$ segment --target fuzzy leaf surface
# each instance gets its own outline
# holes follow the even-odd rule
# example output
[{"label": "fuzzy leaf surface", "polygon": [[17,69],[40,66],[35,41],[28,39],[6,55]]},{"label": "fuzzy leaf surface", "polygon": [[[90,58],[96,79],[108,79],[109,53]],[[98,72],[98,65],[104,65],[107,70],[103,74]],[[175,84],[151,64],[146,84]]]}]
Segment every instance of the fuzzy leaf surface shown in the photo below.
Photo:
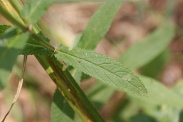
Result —
[{"label": "fuzzy leaf surface", "polygon": [[42,16],[46,11],[49,6],[55,1],[53,0],[45,0],[47,1],[43,0],[29,0],[27,4],[26,4],[21,12],[22,19],[23,17],[28,23],[29,24],[35,24]]},{"label": "fuzzy leaf surface", "polygon": [[5,42],[1,45],[0,46],[0,53],[1,51],[0,56],[0,89],[4,88],[5,85],[8,80],[9,75],[14,64],[16,60],[17,56],[24,47],[29,37],[29,34],[27,33],[18,34],[14,35],[10,35],[14,33],[11,32],[13,31],[9,31],[11,34],[9,34],[8,32],[3,35],[1,35],[0,39],[0,43],[1,41]]},{"label": "fuzzy leaf surface", "polygon": [[121,5],[124,0],[115,0],[115,2],[111,0],[106,0],[94,14],[90,20],[86,28],[83,33],[79,42],[79,47],[86,49],[94,49],[101,40],[105,35],[109,29],[112,22],[115,16],[115,15],[119,9]]},{"label": "fuzzy leaf surface", "polygon": [[66,48],[60,45],[59,50],[57,50],[55,56],[59,61],[63,61],[74,67],[79,70],[98,79],[107,84],[117,89],[123,90],[125,92],[133,94],[142,95],[147,95],[147,93],[146,89],[137,76],[134,75],[130,70],[125,67],[120,63],[106,56],[92,51],[76,48],[70,51]]}]

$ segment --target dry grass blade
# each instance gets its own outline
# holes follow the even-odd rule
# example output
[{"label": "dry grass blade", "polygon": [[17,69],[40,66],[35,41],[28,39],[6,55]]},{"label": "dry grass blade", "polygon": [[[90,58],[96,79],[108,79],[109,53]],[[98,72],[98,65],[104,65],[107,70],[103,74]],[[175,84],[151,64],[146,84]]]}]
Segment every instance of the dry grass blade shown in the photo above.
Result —
[{"label": "dry grass blade", "polygon": [[8,111],[5,115],[2,121],[0,122],[4,122],[6,118],[9,114],[14,105],[17,100],[22,88],[23,84],[24,75],[27,58],[27,55],[25,55],[23,60],[23,64],[21,76],[21,80],[19,82],[17,90],[12,103]]}]

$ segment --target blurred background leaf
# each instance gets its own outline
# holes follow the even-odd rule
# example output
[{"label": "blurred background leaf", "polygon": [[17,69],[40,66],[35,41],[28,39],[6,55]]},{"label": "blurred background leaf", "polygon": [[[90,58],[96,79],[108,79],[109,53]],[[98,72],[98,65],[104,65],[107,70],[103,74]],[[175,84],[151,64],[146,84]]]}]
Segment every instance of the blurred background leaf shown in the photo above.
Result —
[{"label": "blurred background leaf", "polygon": [[25,6],[24,7],[22,11],[21,12],[21,17],[25,19],[25,21],[29,24],[27,25],[31,24],[35,24],[41,17],[45,13],[47,9],[54,1],[52,0],[47,0],[46,2],[43,0],[38,0],[40,1],[34,0],[29,0]]},{"label": "blurred background leaf", "polygon": [[[88,23],[87,27],[86,28],[82,34],[81,38],[80,39],[79,44],[78,46],[85,49],[94,49],[101,40],[104,37],[108,30],[115,16],[121,5],[123,1],[124,0],[117,0],[114,2],[110,0],[106,0],[94,14]],[[106,13],[107,11],[107,15]]]},{"label": "blurred background leaf", "polygon": [[124,54],[123,53],[119,60],[128,67],[132,69],[136,69],[141,67],[145,65],[155,58],[167,48],[170,42],[174,36],[175,35],[174,32],[175,26],[171,24],[173,23],[168,22],[164,22],[166,23],[163,23],[162,27],[161,27],[157,30],[138,43],[129,48]]},{"label": "blurred background leaf", "polygon": [[[113,57],[114,58],[122,57],[137,44],[146,42],[148,46],[144,45],[133,53],[130,57],[123,59],[125,65],[133,64],[131,69],[138,73],[145,75],[142,79],[145,84],[148,88],[150,93],[150,100],[145,100],[126,95],[119,99],[122,93],[115,95],[116,93],[115,89],[109,87],[97,81],[93,78],[85,77],[85,80],[80,82],[80,78],[81,72],[77,73],[76,70],[71,68],[71,72],[77,80],[97,109],[105,116],[108,110],[104,111],[103,110],[106,106],[110,107],[114,105],[115,108],[109,109],[113,113],[110,113],[110,122],[119,122],[142,121],[143,119],[147,119],[147,121],[170,122],[182,122],[182,116],[182,81],[183,63],[182,50],[182,37],[183,33],[182,29],[183,25],[182,18],[182,9],[183,4],[181,0],[172,1],[172,0],[165,1],[165,0],[150,0],[146,1],[129,2],[124,1],[107,33],[100,43],[97,46],[96,51]],[[27,65],[27,69],[25,85],[17,105],[13,110],[10,116],[15,121],[41,121],[48,122],[51,120],[49,114],[52,97],[55,86],[52,82],[32,56],[31,56]],[[101,1],[97,1],[77,0],[54,0],[57,2],[51,6],[43,17],[45,23],[44,27],[48,26],[48,30],[54,33],[44,34],[48,37],[58,33],[58,35],[64,36],[63,40],[71,45],[78,42],[74,41],[75,36],[82,34],[83,31],[94,12],[102,5]],[[4,91],[11,91],[7,88],[1,92],[0,96],[1,102],[0,106],[2,111],[5,111],[4,108],[8,107],[3,100],[9,95]],[[19,76],[21,67],[21,57],[13,69],[13,73]],[[161,41],[170,36],[173,38],[167,38],[166,46],[156,48],[156,44],[160,42],[164,43],[166,42]],[[162,30],[155,39],[150,39],[149,44],[147,39],[156,33],[160,28]],[[11,78],[10,86],[16,87],[15,80],[17,78]],[[54,36],[50,43],[56,47],[54,41],[59,39]],[[0,23],[10,23],[8,22],[0,16]],[[166,80],[171,81],[171,84],[168,88],[162,85],[168,85]],[[167,25],[172,29],[162,29]],[[172,25],[168,25],[170,19],[173,23]],[[57,106],[55,109],[59,111],[57,115],[61,112]],[[147,51],[148,56],[144,55]],[[76,121],[80,120],[74,119]]]},{"label": "blurred background leaf", "polygon": [[76,114],[72,109],[65,99],[60,93],[58,90],[56,90],[54,96],[53,95],[53,100],[51,110],[51,122],[64,122],[62,121],[69,122],[82,122],[78,115],[76,115]]},{"label": "blurred background leaf", "polygon": [[20,33],[18,34],[16,29],[15,28],[11,28],[8,30],[3,34],[2,33],[0,39],[2,43],[0,46],[0,53],[1,51],[0,59],[0,89],[3,89],[5,87],[6,83],[7,82],[11,71],[13,66],[15,63],[18,55],[24,47],[29,37],[29,34],[27,33]]}]

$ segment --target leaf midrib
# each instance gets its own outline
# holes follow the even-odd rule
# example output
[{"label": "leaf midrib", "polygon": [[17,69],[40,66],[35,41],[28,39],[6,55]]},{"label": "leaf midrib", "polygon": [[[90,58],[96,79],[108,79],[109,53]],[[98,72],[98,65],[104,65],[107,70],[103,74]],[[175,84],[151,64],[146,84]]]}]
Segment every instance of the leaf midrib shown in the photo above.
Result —
[{"label": "leaf midrib", "polygon": [[[122,79],[119,75],[117,75],[110,71],[100,66],[99,66],[92,62],[82,58],[76,56],[71,54],[60,51],[56,51],[59,53],[59,52],[65,54],[63,55],[68,55],[68,56],[80,59],[85,60],[83,61],[88,62],[94,65],[95,66],[101,67],[100,68],[105,70],[114,75],[121,78]],[[138,89],[138,91],[142,92],[141,91],[140,89],[139,91],[139,87],[136,86],[127,81],[127,83],[128,83]],[[130,72],[123,71],[130,74],[133,76],[135,75]],[[139,79],[138,76],[137,78]],[[141,84],[143,84],[142,82]]]}]

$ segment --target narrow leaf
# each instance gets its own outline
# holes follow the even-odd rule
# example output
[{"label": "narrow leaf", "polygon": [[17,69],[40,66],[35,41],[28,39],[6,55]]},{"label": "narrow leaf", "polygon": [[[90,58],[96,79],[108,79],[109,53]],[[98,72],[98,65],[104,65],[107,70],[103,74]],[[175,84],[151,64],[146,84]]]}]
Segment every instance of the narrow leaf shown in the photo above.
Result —
[{"label": "narrow leaf", "polygon": [[82,35],[79,43],[79,47],[87,49],[91,49],[91,50],[96,47],[96,46],[101,40],[104,37],[108,30],[112,22],[114,17],[121,5],[124,0],[115,0],[115,2],[111,0],[106,0],[101,6],[95,13],[90,20],[85,30]]},{"label": "narrow leaf", "polygon": [[0,25],[0,35],[4,33],[9,27],[10,29],[10,26],[6,25]]},{"label": "narrow leaf", "polygon": [[69,71],[72,76],[76,81],[79,85],[80,84],[82,73],[83,72],[76,70],[78,69],[73,68],[70,70]]},{"label": "narrow leaf", "polygon": [[[29,36],[29,34],[27,33],[21,33],[23,34],[19,34],[10,36],[9,37],[8,34],[2,35],[0,39],[0,42],[4,41],[5,42],[1,45],[0,46],[0,53],[1,51],[0,56],[0,89],[2,89],[5,85],[7,81],[11,70],[16,60],[17,56],[24,47],[27,40],[28,40]],[[8,35],[6,36],[4,35]]]},{"label": "narrow leaf", "polygon": [[41,17],[46,11],[49,6],[55,1],[53,0],[46,0],[48,1],[42,0],[29,0],[28,2],[24,7],[21,13],[22,18],[24,18],[28,23],[29,24],[35,24]]},{"label": "narrow leaf", "polygon": [[[27,42],[25,47],[21,52],[21,54],[26,55],[34,55],[32,54],[37,55],[52,55],[52,52],[48,49],[46,48],[42,45],[38,43],[38,41],[33,38],[30,38]],[[49,42],[49,39],[45,38],[43,34],[41,33],[40,33],[36,35],[43,39],[45,42]]]},{"label": "narrow leaf", "polygon": [[30,39],[26,44],[25,48],[20,52],[20,54],[27,55],[51,55],[52,54],[48,49],[41,45],[37,42],[34,40]]},{"label": "narrow leaf", "polygon": [[88,98],[90,99],[97,109],[98,110],[100,110],[105,103],[107,103],[107,102],[115,91],[116,91],[115,89],[108,86],[107,85],[100,82],[97,82],[92,88],[87,91],[87,93],[86,93]]},{"label": "narrow leaf", "polygon": [[92,51],[84,50],[77,48],[74,49],[70,51],[66,48],[62,46],[60,46],[59,50],[55,52],[57,52],[55,55],[57,59],[65,62],[79,70],[98,79],[107,84],[118,89],[125,91],[125,92],[140,95],[147,95],[147,92],[144,86],[141,82],[138,77],[133,74],[130,70],[125,67],[120,63],[112,59],[107,57],[104,55],[93,52]]},{"label": "narrow leaf", "polygon": [[153,117],[149,115],[143,114],[139,114],[137,115],[136,115],[130,118],[130,122],[157,122],[157,120]]},{"label": "narrow leaf", "polygon": [[172,39],[174,35],[174,28],[176,27],[169,22],[168,22],[164,24],[164,25],[154,32],[138,43],[129,48],[121,57],[119,60],[126,66],[132,69],[140,68],[141,67],[148,63],[155,58],[165,50]]},{"label": "narrow leaf", "polygon": [[144,76],[148,76],[152,78],[156,78],[154,79],[158,78],[158,77],[162,72],[162,71],[164,68],[166,64],[167,63],[170,56],[169,51],[167,48],[165,51],[164,51],[159,55],[147,64],[141,68],[141,74],[146,75]]},{"label": "narrow leaf", "polygon": [[137,96],[133,96],[131,97],[136,98],[135,101],[140,100],[140,102],[138,103],[144,104],[145,104],[145,103],[149,105],[149,104],[156,105],[165,105],[163,104],[168,105],[174,107],[179,107],[183,108],[183,100],[182,96],[173,91],[174,90],[169,89],[162,84],[161,84],[157,81],[153,79],[143,76],[139,76],[141,80],[145,86],[147,88],[149,97],[145,98],[146,97]]},{"label": "narrow leaf", "polygon": [[177,122],[183,122],[183,110],[181,110],[179,117],[179,121]]},{"label": "narrow leaf", "polygon": [[74,114],[75,114],[74,112],[67,102],[64,98],[57,89],[53,97],[53,100],[51,108],[51,122],[73,122]]}]

